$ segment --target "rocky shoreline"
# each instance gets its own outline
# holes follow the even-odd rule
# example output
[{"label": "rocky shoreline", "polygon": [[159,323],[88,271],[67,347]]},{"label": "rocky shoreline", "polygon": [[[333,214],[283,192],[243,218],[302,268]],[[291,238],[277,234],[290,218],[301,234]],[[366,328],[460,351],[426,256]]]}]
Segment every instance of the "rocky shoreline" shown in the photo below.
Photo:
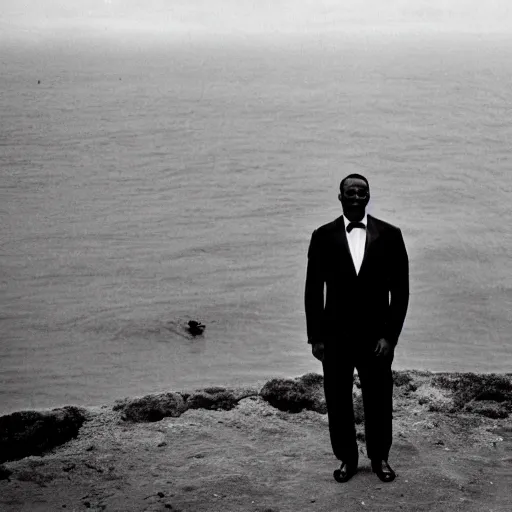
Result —
[{"label": "rocky shoreline", "polygon": [[[291,510],[371,510],[370,503],[381,508],[402,502],[403,510],[431,510],[432,500],[444,503],[442,510],[506,510],[512,495],[505,479],[512,477],[512,374],[433,373],[417,371],[394,371],[394,434],[393,461],[399,476],[395,484],[380,486],[361,461],[361,472],[342,490],[347,502],[339,503],[340,487],[331,477],[336,464],[330,452],[322,376],[310,373],[294,379],[272,379],[259,388],[207,388],[191,392],[170,392],[120,400],[113,404],[87,408],[71,406],[42,412],[22,411],[0,417],[0,510],[126,510],[239,511],[281,512]],[[364,454],[364,414],[357,375],[353,389],[358,438]],[[414,492],[398,492],[402,485],[414,482],[417,470],[422,467]]]}]

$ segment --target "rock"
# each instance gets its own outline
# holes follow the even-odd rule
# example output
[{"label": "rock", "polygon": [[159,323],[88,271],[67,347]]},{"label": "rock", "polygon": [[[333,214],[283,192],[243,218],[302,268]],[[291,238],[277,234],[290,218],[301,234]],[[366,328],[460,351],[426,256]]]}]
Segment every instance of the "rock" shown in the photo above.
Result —
[{"label": "rock", "polygon": [[7,461],[16,460],[32,455],[41,455],[52,448],[63,444],[77,436],[80,428],[86,419],[85,410],[72,406],[42,412],[32,411],[21,411],[0,417],[0,463]]},{"label": "rock", "polygon": [[18,481],[25,482],[30,482],[35,484],[41,487],[45,487],[54,480],[55,474],[50,470],[49,472],[47,468],[42,469],[39,467],[34,465],[30,465],[22,469],[17,469],[15,476]]},{"label": "rock", "polygon": [[260,396],[274,407],[284,411],[296,413],[306,409],[326,414],[326,407],[323,389],[323,377],[317,374],[310,373],[295,379],[288,379],[278,378],[272,379],[265,384],[260,392]]},{"label": "rock", "polygon": [[5,466],[1,465],[0,466],[0,480],[8,480],[11,475],[12,475],[12,471],[6,468]]},{"label": "rock", "polygon": [[507,417],[502,415],[512,410],[512,377],[509,373],[504,375],[492,374],[456,373],[442,374],[436,375],[432,381],[432,384],[441,388],[447,389],[452,392],[453,405],[454,411],[460,411],[464,409],[483,414],[477,411],[487,411],[492,414],[491,409],[498,411],[497,407],[485,405],[479,407],[475,402],[480,401],[487,403],[492,402],[499,402],[501,405],[497,417]]},{"label": "rock", "polygon": [[134,422],[152,422],[159,421],[165,417],[179,417],[186,409],[184,400],[181,393],[165,393],[145,396],[140,398],[128,399],[116,402],[113,408],[114,411],[121,411],[124,420]]},{"label": "rock", "polygon": [[489,400],[476,400],[476,399],[465,405],[464,410],[468,412],[471,412],[491,418],[495,419],[504,418],[508,417],[509,413],[504,405],[495,401]]},{"label": "rock", "polygon": [[249,388],[227,389],[222,387],[209,387],[195,392],[188,396],[185,404],[187,409],[232,410],[241,399],[256,395],[257,391],[253,389]]},{"label": "rock", "polygon": [[190,393],[176,393],[172,392],[145,396],[141,398],[119,400],[113,407],[113,411],[121,411],[123,420],[134,422],[152,422],[159,421],[165,417],[178,417],[184,412],[189,409],[229,410],[235,407],[241,399],[257,395],[257,390],[250,388],[227,389],[222,387],[210,387]]},{"label": "rock", "polygon": [[[399,387],[410,384],[413,380],[409,372],[405,371],[397,371],[393,370],[392,372],[393,376],[393,381],[395,386]],[[415,391],[416,387],[412,386],[412,390]]]}]

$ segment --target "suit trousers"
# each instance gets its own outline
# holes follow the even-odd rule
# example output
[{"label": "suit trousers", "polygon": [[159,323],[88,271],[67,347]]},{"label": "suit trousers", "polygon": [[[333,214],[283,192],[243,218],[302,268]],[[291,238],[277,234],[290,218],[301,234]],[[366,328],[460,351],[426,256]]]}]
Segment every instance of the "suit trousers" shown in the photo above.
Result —
[{"label": "suit trousers", "polygon": [[357,353],[352,351],[347,352],[326,344],[323,363],[324,381],[324,388],[328,417],[331,444],[335,457],[341,461],[356,465],[358,461],[358,451],[353,403],[353,385],[354,367],[358,371],[363,399],[366,446],[367,455],[372,460],[387,460],[392,442],[392,404],[393,380],[391,366],[393,358],[393,352],[387,356],[375,356],[372,349]]}]

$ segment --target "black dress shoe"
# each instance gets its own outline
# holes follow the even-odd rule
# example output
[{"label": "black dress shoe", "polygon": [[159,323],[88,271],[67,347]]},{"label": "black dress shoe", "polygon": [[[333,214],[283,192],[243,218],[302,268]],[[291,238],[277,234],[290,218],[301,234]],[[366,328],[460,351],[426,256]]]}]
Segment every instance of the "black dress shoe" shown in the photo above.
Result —
[{"label": "black dress shoe", "polygon": [[375,461],[372,461],[372,471],[377,474],[379,479],[384,482],[390,482],[394,480],[396,476],[395,472],[393,470],[389,465],[387,461],[383,460],[379,460]]},{"label": "black dress shoe", "polygon": [[352,478],[357,472],[357,464],[349,464],[342,461],[340,468],[334,471],[333,475],[335,480],[340,483],[346,482]]}]

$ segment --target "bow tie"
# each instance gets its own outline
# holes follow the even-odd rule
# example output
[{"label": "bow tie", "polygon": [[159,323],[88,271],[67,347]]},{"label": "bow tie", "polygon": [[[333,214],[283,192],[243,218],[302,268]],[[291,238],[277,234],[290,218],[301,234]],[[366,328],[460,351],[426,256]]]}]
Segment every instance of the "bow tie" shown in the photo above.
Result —
[{"label": "bow tie", "polygon": [[360,222],[350,222],[347,227],[346,230],[349,234],[354,228],[360,228],[364,230],[366,229],[366,227],[364,223]]}]

